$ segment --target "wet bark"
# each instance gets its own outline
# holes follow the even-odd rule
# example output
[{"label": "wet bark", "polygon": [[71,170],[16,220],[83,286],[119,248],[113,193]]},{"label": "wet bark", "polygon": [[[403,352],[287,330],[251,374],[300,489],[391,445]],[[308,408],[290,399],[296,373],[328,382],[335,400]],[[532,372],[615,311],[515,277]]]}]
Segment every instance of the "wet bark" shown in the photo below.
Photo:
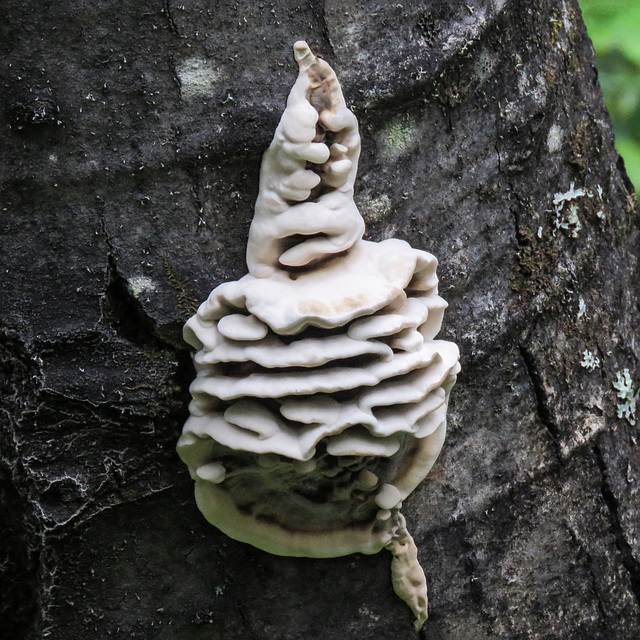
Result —
[{"label": "wet bark", "polygon": [[372,240],[398,236],[440,258],[441,295],[450,303],[442,336],[461,345],[463,371],[452,395],[448,439],[435,470],[404,506],[429,582],[431,605],[423,636],[435,639],[528,638],[640,638],[640,450],[633,418],[633,395],[640,386],[638,284],[639,212],[601,100],[593,54],[575,0],[479,0],[455,2],[240,2],[170,1],[52,3],[4,0],[0,29],[2,108],[0,243],[0,483],[0,631],[5,638],[68,640],[114,637],[177,640],[413,638],[410,611],[392,593],[388,554],[321,560],[277,558],[228,539],[204,521],[194,504],[191,480],[173,450],[185,417],[192,366],[180,333],[182,322],[217,284],[245,274],[244,251],[257,185],[260,156],[270,141],[296,73],[290,46],[303,37],[332,64],[360,121],[363,149],[356,197]]}]

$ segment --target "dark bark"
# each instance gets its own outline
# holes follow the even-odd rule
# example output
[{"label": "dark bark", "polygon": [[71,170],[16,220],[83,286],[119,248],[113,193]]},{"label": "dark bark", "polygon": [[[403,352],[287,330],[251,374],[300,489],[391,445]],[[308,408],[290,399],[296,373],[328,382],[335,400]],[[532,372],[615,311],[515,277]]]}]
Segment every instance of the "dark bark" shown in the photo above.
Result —
[{"label": "dark bark", "polygon": [[[204,521],[194,504],[191,480],[173,450],[186,414],[192,366],[180,325],[216,284],[245,274],[244,249],[257,187],[260,156],[271,138],[296,72],[290,46],[303,37],[333,65],[360,120],[363,148],[357,195],[370,240],[398,236],[440,258],[441,295],[450,303],[442,336],[461,345],[463,371],[453,392],[446,449],[428,479],[404,506],[429,580],[431,604],[425,638],[640,638],[640,453],[635,426],[617,414],[614,381],[625,368],[639,388],[638,209],[602,103],[593,55],[575,0],[472,0],[444,2],[242,2],[168,1],[51,3],[4,0],[0,34],[2,96],[0,302],[0,445],[0,608],[2,637],[62,640],[115,637],[175,640],[413,638],[410,612],[391,590],[388,554],[321,560],[277,558],[228,539]],[[554,196],[572,188],[586,193],[554,206]],[[596,369],[583,366],[585,349],[600,360]]]}]

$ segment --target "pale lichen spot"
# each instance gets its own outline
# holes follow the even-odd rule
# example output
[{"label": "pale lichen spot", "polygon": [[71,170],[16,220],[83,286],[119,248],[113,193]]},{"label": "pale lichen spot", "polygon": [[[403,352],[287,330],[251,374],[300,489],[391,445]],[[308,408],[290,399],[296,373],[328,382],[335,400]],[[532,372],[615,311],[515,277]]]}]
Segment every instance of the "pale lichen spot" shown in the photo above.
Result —
[{"label": "pale lichen spot", "polygon": [[[582,224],[578,215],[578,205],[573,201],[585,196],[592,197],[592,194],[587,192],[584,188],[580,188],[576,189],[574,183],[571,183],[568,191],[564,192],[559,192],[554,195],[553,202],[555,209],[555,217],[554,224],[556,229],[563,229],[569,232],[572,238],[577,238],[582,227]],[[564,207],[568,203],[568,207]]]},{"label": "pale lichen spot", "polygon": [[176,74],[180,82],[180,89],[181,97],[185,99],[204,96],[211,95],[221,80],[221,75],[218,69],[214,66],[213,62],[197,58],[189,58],[179,62],[176,66]]},{"label": "pale lichen spot", "polygon": [[417,126],[413,123],[409,122],[405,116],[393,119],[380,133],[383,150],[388,156],[396,157],[414,148],[419,138],[417,134]]},{"label": "pale lichen spot", "polygon": [[554,195],[553,203],[557,206],[564,202],[574,200],[580,197],[587,195],[587,193],[584,188],[575,189],[575,183],[572,182],[568,191],[564,192],[559,192]]},{"label": "pale lichen spot", "polygon": [[561,149],[562,145],[562,139],[563,133],[561,127],[555,124],[550,127],[548,132],[547,139],[547,148],[549,153],[553,153],[557,152]]},{"label": "pale lichen spot", "polygon": [[640,395],[640,390],[634,394],[633,381],[629,369],[625,369],[617,372],[616,379],[612,384],[617,393],[617,398],[621,400],[617,405],[617,417],[626,419],[632,426],[636,424],[636,410],[638,395]]},{"label": "pale lichen spot", "polygon": [[579,307],[577,317],[579,319],[586,316],[586,305],[584,300],[581,296],[579,299]]},{"label": "pale lichen spot", "polygon": [[542,105],[546,103],[548,91],[546,79],[542,73],[530,73],[524,68],[518,76],[517,83],[518,89],[520,94],[534,100],[535,104]]},{"label": "pale lichen spot", "polygon": [[600,360],[595,354],[586,348],[583,353],[583,358],[580,363],[582,367],[587,369],[589,372],[593,372],[597,368],[600,366]]},{"label": "pale lichen spot", "polygon": [[366,222],[377,223],[385,219],[391,211],[391,201],[387,193],[380,196],[371,198],[362,203],[360,210]]},{"label": "pale lichen spot", "polygon": [[141,294],[155,292],[157,287],[151,278],[141,275],[134,276],[128,280],[128,288],[132,295],[136,298],[140,297]]},{"label": "pale lichen spot", "polygon": [[361,615],[369,618],[375,622],[377,622],[380,620],[380,616],[372,612],[368,607],[364,606],[363,606],[359,608],[358,613]]},{"label": "pale lichen spot", "polygon": [[483,82],[492,76],[498,64],[498,57],[487,51],[481,51],[476,59],[474,71],[474,75],[478,82]]},{"label": "pale lichen spot", "polygon": [[568,231],[573,238],[577,238],[582,227],[582,224],[577,214],[577,205],[573,202],[564,212],[563,216],[559,210],[557,213],[555,224],[556,228]]}]

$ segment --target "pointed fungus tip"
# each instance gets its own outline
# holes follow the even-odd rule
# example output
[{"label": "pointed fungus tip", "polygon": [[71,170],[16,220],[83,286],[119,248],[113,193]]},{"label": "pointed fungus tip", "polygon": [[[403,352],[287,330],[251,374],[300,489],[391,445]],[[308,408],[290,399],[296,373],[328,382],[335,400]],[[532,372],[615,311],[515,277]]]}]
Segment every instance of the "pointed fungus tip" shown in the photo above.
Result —
[{"label": "pointed fungus tip", "polygon": [[306,42],[301,40],[296,42],[294,45],[294,54],[295,58],[298,63],[301,70],[305,70],[311,66],[315,61],[316,59]]}]

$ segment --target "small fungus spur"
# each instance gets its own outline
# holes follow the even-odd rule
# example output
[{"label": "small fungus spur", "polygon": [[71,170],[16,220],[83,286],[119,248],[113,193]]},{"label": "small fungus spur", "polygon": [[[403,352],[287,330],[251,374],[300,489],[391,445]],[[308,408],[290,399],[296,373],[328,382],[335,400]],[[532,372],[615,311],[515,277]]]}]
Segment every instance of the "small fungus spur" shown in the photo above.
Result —
[{"label": "small fungus spur", "polygon": [[364,224],[352,197],[361,143],[356,118],[347,107],[335,73],[327,63],[315,57],[303,41],[293,47],[300,70],[272,142],[262,160],[259,192],[247,247],[248,274],[237,281],[219,285],[184,327],[185,340],[194,347],[197,376],[190,389],[193,399],[177,450],[194,478],[197,505],[207,520],[231,537],[277,555],[332,558],[356,552],[371,554],[386,548],[393,552],[392,575],[395,590],[413,609],[419,629],[427,617],[427,584],[417,558],[417,551],[400,510],[402,502],[426,476],[438,456],[444,440],[448,397],[459,370],[457,346],[437,339],[446,303],[437,293],[436,258],[395,238],[376,243],[363,240]]}]

